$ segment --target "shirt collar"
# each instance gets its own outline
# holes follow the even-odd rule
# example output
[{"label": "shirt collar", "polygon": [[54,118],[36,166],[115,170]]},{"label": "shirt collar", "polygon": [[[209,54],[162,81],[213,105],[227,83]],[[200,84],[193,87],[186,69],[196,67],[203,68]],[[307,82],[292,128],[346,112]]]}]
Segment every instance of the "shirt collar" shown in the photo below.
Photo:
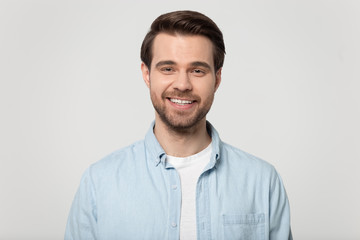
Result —
[{"label": "shirt collar", "polygon": [[147,151],[151,154],[148,157],[149,160],[154,162],[154,163],[157,167],[162,160],[164,161],[166,157],[166,153],[165,152],[157,140],[153,130],[154,130],[155,122],[154,120],[151,124],[149,129],[145,137],[145,144]]},{"label": "shirt collar", "polygon": [[210,161],[205,170],[210,169],[216,166],[216,164],[220,158],[220,150],[222,143],[218,133],[211,123],[207,121],[206,123],[206,127],[208,132],[212,139],[212,153]]},{"label": "shirt collar", "polygon": [[[148,158],[151,161],[157,166],[161,163],[165,163],[166,155],[165,151],[163,149],[159,143],[155,135],[153,130],[155,125],[155,121],[154,120],[151,124],[149,129],[145,137],[145,144],[146,148],[150,155]],[[219,134],[211,124],[211,123],[207,121],[206,123],[206,127],[208,132],[212,139],[212,154],[211,159],[207,167],[207,169],[213,168],[219,159],[220,157],[220,148],[222,143],[219,137]]]}]

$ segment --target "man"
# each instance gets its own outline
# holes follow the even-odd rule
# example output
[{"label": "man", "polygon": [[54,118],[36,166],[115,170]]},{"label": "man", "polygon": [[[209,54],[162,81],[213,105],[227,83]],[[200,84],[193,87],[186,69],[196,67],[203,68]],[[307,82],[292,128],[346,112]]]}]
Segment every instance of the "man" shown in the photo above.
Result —
[{"label": "man", "polygon": [[64,239],[272,239],[277,240],[292,239],[290,227],[289,204],[280,177],[271,165],[253,156],[222,142],[213,126],[205,118],[212,104],[215,93],[221,81],[221,73],[225,52],[225,48],[221,31],[212,20],[200,13],[189,11],[178,11],[162,15],[155,20],[141,47],[141,69],[144,80],[150,91],[151,99],[155,109],[155,121],[151,126],[144,140],[117,151],[91,166],[85,172],[71,209]]}]

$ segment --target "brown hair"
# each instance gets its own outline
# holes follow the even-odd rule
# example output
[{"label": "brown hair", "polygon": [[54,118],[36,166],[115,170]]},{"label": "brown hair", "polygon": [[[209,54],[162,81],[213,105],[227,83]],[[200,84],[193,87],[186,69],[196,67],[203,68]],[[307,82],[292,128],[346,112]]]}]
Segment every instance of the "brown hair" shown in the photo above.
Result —
[{"label": "brown hair", "polygon": [[155,38],[160,32],[172,34],[177,33],[187,35],[201,35],[207,37],[213,43],[214,49],[213,53],[215,72],[217,72],[223,65],[225,54],[225,47],[222,33],[215,23],[209,18],[203,14],[193,11],[176,11],[161,15],[153,22],[149,31],[143,41],[141,48],[141,59],[150,70],[152,58],[152,45]]}]

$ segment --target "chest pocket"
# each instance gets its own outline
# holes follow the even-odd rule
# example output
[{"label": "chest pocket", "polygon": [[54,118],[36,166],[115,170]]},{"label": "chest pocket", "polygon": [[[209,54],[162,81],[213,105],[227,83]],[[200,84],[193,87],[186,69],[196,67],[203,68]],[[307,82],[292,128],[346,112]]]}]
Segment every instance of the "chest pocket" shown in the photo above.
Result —
[{"label": "chest pocket", "polygon": [[265,240],[265,214],[261,213],[259,214],[249,214],[227,215],[223,215],[224,239],[229,240]]}]

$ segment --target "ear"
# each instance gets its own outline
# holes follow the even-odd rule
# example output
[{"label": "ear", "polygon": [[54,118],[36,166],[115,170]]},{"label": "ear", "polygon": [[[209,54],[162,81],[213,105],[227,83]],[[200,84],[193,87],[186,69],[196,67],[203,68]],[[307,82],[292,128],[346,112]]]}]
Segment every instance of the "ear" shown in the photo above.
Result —
[{"label": "ear", "polygon": [[222,68],[220,68],[216,73],[215,78],[216,76],[215,83],[215,91],[217,90],[221,82],[221,76]]},{"label": "ear", "polygon": [[149,89],[150,87],[150,71],[149,69],[143,61],[141,64],[141,66],[142,76],[144,81],[148,87]]}]

